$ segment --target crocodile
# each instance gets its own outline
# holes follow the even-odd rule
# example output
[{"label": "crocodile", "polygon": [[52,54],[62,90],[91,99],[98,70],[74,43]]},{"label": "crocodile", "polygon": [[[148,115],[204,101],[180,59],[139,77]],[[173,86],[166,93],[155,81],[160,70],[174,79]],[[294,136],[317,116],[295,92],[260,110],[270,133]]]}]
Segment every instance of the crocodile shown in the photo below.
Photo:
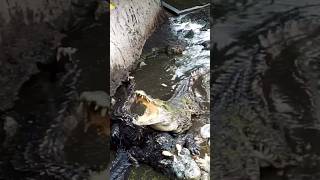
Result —
[{"label": "crocodile", "polygon": [[[113,165],[110,171],[110,175],[111,179],[122,179],[128,176],[129,173],[132,166],[136,166],[140,163],[144,163],[165,174],[171,179],[191,179],[195,176],[199,178],[200,174],[200,169],[192,157],[199,155],[199,146],[194,139],[193,134],[189,133],[175,134],[171,134],[168,132],[157,131],[151,128],[147,128],[133,124],[136,115],[130,114],[130,107],[132,104],[132,98],[137,95],[134,92],[134,85],[133,80],[128,81],[120,88],[125,89],[118,94],[127,94],[126,98],[115,98],[119,100],[114,104],[111,120],[112,124],[111,137],[111,147],[117,151],[116,159],[112,163]],[[168,153],[174,153],[177,151],[177,147],[184,151],[180,155],[174,156],[168,155]],[[184,154],[185,158],[181,158]]]},{"label": "crocodile", "polygon": [[[125,176],[129,174],[132,166],[139,166],[140,163],[146,164],[150,166],[156,170],[166,175],[170,179],[199,179],[201,175],[201,171],[193,157],[199,155],[199,146],[195,143],[191,134],[183,136],[175,137],[170,134],[165,132],[160,132],[162,133],[152,131],[148,132],[142,131],[140,135],[144,136],[144,138],[141,138],[138,142],[134,142],[135,145],[117,146],[118,151],[126,152],[127,156],[120,160],[120,163],[112,162],[113,165],[110,172],[112,177],[118,177],[112,180]],[[128,144],[127,140],[136,140],[138,133],[131,129],[130,136],[136,138],[134,139],[129,139],[127,133],[126,135],[114,136],[112,137],[115,139],[119,138],[118,143],[124,143]],[[166,154],[168,152],[176,152],[176,147],[183,146],[183,153],[173,156]],[[114,127],[114,131],[119,131],[128,130],[123,127],[129,128],[128,126],[123,124],[119,126],[115,125]],[[118,157],[120,152],[117,152],[117,157]],[[114,119],[118,121],[120,119]]]},{"label": "crocodile", "polygon": [[133,99],[136,104],[142,104],[145,108],[143,115],[139,116],[135,119],[134,119],[133,123],[140,126],[150,126],[155,129],[159,131],[164,131],[178,133],[182,133],[188,130],[192,125],[192,117],[201,114],[206,108],[205,103],[209,102],[208,93],[208,87],[206,90],[203,86],[203,84],[209,84],[209,70],[203,68],[199,68],[192,71],[189,76],[187,76],[184,78],[176,85],[175,92],[169,100],[165,101],[158,99],[154,99],[141,90],[135,90]]},{"label": "crocodile", "polygon": [[[69,147],[72,143],[72,139],[77,138],[76,132],[79,131],[89,136],[93,136],[98,140],[94,143],[100,142],[107,150],[106,141],[108,131],[107,120],[108,95],[100,91],[84,92],[79,96],[76,90],[79,76],[81,72],[76,62],[69,61],[65,65],[65,71],[56,74],[57,77],[53,82],[50,73],[42,72],[34,77],[34,81],[39,83],[36,87],[38,93],[48,93],[44,96],[37,96],[45,98],[48,102],[46,105],[38,104],[36,109],[32,109],[24,105],[24,100],[18,101],[16,106],[22,106],[23,109],[16,108],[9,112],[2,114],[1,118],[5,119],[6,136],[5,143],[1,146],[0,171],[0,179],[55,179],[59,180],[68,179],[81,180],[90,178],[90,171],[101,169],[101,164],[88,164],[76,162],[68,158],[70,149]],[[45,89],[51,87],[51,92]],[[42,82],[38,79],[46,79]],[[101,135],[95,135],[94,132]],[[98,151],[90,153],[99,153]],[[102,147],[101,151],[105,152]]]},{"label": "crocodile", "polygon": [[[305,2],[300,6],[288,5],[284,8],[279,8],[280,2],[269,5],[263,5],[267,2],[256,2],[238,12],[240,14],[248,13],[247,16],[235,16],[228,13],[216,20],[216,34],[225,33],[223,37],[230,37],[227,41],[216,39],[213,48],[213,61],[211,90],[211,117],[213,126],[212,143],[213,147],[211,151],[213,153],[211,177],[215,179],[248,179],[253,180],[266,178],[309,179],[319,179],[320,175],[319,147],[316,142],[320,135],[319,126],[320,121],[319,116],[319,43],[320,38],[319,5]],[[224,27],[239,27],[235,22],[243,22],[239,28],[234,28],[226,33]],[[260,21],[250,21],[249,17],[260,19]],[[261,11],[262,4],[266,11]],[[274,9],[280,9],[276,13]],[[272,9],[272,13],[268,12]]]}]

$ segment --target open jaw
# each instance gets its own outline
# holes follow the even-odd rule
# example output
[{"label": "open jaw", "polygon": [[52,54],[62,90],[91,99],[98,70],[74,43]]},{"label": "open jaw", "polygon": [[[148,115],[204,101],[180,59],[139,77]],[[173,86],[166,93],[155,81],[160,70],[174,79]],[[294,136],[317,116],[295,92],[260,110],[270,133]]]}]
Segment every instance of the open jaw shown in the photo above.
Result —
[{"label": "open jaw", "polygon": [[97,128],[98,135],[107,136],[110,134],[110,118],[108,114],[109,107],[110,105],[110,100],[109,95],[102,91],[88,91],[86,92],[81,93],[80,98],[80,105],[78,110],[79,114],[81,112],[85,114],[85,119],[84,132],[87,132],[90,127],[93,126]]},{"label": "open jaw", "polygon": [[163,123],[165,119],[165,117],[167,113],[161,108],[161,104],[158,103],[157,100],[154,99],[146,94],[144,91],[140,90],[136,90],[135,93],[134,99],[137,104],[141,104],[146,108],[142,116],[138,116],[138,118],[133,121],[134,124],[142,126],[145,125],[152,125],[160,123]]}]

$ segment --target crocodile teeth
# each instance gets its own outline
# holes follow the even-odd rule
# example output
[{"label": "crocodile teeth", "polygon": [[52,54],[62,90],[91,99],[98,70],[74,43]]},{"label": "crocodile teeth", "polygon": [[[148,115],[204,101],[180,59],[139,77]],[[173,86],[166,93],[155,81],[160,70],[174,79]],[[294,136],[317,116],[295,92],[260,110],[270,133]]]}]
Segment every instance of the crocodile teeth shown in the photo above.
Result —
[{"label": "crocodile teeth", "polygon": [[107,113],[107,108],[103,108],[100,112],[100,115],[103,117],[105,117]]},{"label": "crocodile teeth", "polygon": [[96,105],[95,106],[94,110],[96,111],[99,107],[100,106]]},{"label": "crocodile teeth", "polygon": [[111,98],[111,105],[115,105],[116,102],[114,98]]},{"label": "crocodile teeth", "polygon": [[195,76],[195,72],[191,72],[191,75],[192,77]]},{"label": "crocodile teeth", "polygon": [[182,146],[180,144],[176,144],[176,148],[178,152],[179,155],[182,149]]},{"label": "crocodile teeth", "polygon": [[174,160],[172,161],[177,162],[178,161],[175,155],[173,156]]}]

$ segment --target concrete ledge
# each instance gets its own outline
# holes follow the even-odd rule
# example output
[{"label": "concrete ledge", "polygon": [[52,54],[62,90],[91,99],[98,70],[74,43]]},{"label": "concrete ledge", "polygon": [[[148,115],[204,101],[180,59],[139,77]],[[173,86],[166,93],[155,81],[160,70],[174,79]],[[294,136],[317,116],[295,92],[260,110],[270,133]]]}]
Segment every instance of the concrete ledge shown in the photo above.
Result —
[{"label": "concrete ledge", "polygon": [[127,77],[129,72],[132,68],[134,61],[138,59],[142,52],[143,47],[145,43],[148,38],[152,33],[161,20],[161,15],[164,14],[162,9],[160,0],[135,0],[127,1],[115,0],[116,9],[110,11],[110,68],[111,73],[110,82],[110,92],[112,96],[115,92],[116,88],[120,85],[121,81]]}]

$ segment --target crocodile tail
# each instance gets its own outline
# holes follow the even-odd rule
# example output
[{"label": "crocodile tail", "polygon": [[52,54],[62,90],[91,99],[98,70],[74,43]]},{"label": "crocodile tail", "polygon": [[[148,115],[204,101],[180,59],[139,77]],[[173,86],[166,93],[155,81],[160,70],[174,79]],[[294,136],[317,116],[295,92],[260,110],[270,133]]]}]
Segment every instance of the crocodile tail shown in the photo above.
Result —
[{"label": "crocodile tail", "polygon": [[130,161],[130,154],[124,150],[123,149],[119,149],[117,152],[115,160],[112,162],[112,166],[110,170],[110,180],[121,180],[128,179],[129,174],[131,169],[132,164]]}]

